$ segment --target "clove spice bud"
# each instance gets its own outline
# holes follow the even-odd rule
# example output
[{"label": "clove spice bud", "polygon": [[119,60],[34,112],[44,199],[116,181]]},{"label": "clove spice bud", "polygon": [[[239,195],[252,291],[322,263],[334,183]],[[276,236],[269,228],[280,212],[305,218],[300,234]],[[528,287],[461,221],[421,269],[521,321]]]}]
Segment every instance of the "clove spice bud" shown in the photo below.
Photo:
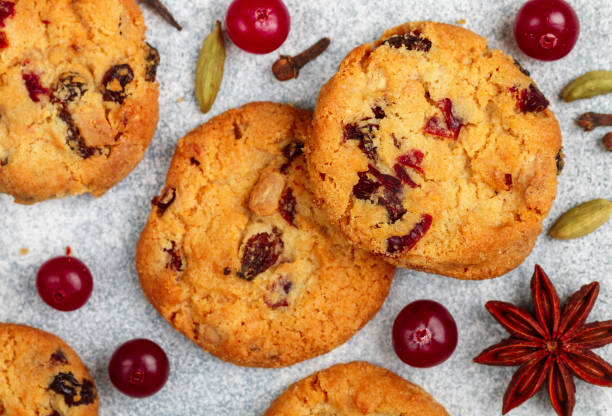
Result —
[{"label": "clove spice bud", "polygon": [[602,142],[604,146],[608,151],[612,151],[612,131],[610,132],[609,132],[603,137]]},{"label": "clove spice bud", "polygon": [[330,38],[323,38],[303,52],[293,57],[285,55],[281,55],[279,59],[272,65],[272,71],[277,80],[282,81],[286,81],[298,77],[301,68],[324,52],[328,47],[330,43]]},{"label": "clove spice bud", "polygon": [[604,114],[591,112],[587,112],[579,117],[576,123],[586,131],[592,130],[596,127],[603,126],[612,126],[612,114]]},{"label": "clove spice bud", "polygon": [[160,0],[138,0],[142,3],[144,3],[151,7],[154,11],[170,24],[178,30],[181,31],[182,27],[176,20],[168,9],[162,4]]}]

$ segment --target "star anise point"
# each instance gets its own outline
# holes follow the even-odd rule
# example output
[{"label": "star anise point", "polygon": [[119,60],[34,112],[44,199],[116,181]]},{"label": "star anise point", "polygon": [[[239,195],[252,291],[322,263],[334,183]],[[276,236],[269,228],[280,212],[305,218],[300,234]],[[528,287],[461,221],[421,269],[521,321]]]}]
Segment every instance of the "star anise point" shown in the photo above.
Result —
[{"label": "star anise point", "polygon": [[512,336],[486,349],[474,359],[475,363],[500,366],[520,366],[514,375],[504,395],[502,413],[504,414],[519,406],[534,395],[546,382],[551,404],[559,416],[571,416],[575,403],[575,387],[572,374],[591,384],[612,387],[612,366],[590,350],[612,343],[612,320],[584,324],[594,305],[599,291],[599,283],[595,282],[583,286],[566,300],[565,305],[561,308],[559,297],[552,283],[542,268],[537,264],[531,282],[531,290],[534,307],[533,313],[503,301],[488,301],[485,307],[493,316]]}]

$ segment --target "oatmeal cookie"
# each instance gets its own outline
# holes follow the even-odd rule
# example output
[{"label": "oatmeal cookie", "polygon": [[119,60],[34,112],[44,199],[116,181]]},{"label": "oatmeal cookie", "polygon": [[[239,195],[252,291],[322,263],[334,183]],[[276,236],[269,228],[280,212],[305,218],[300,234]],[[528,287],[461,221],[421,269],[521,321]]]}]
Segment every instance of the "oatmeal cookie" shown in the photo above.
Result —
[{"label": "oatmeal cookie", "polygon": [[286,366],[327,352],[346,341],[372,318],[382,304],[388,292],[395,268],[359,248],[351,246],[313,203],[302,149],[311,132],[311,112],[273,103],[252,103],[220,115],[194,130],[179,142],[161,195],[153,199],[153,208],[138,245],[136,262],[142,288],[153,305],[173,326],[203,348],[219,358],[244,366],[273,367]]},{"label": "oatmeal cookie", "polygon": [[444,408],[429,394],[419,387],[403,379],[394,373],[385,369],[366,362],[353,362],[336,365],[316,373],[292,385],[275,400],[263,416],[307,416],[314,415],[355,416],[380,416],[384,415],[419,416],[449,416]]},{"label": "oatmeal cookie", "polygon": [[29,416],[33,415],[50,416],[90,416],[97,415],[99,402],[95,384],[88,370],[73,350],[63,341],[56,336],[38,329],[20,325],[0,323],[0,376],[0,415],[13,416]]},{"label": "oatmeal cookie", "polygon": [[19,203],[33,203],[47,199],[88,192],[98,197],[121,180],[139,163],[154,133],[158,118],[158,86],[155,79],[159,56],[156,50],[145,42],[145,24],[136,0],[26,0],[12,1],[0,0],[0,192],[11,194]]},{"label": "oatmeal cookie", "polygon": [[485,39],[464,28],[433,22],[415,22],[386,31],[375,43],[358,46],[342,62],[337,73],[321,90],[315,110],[313,139],[309,144],[308,164],[314,192],[324,210],[352,242],[369,251],[383,256],[395,265],[465,279],[482,279],[501,275],[518,266],[531,251],[555,197],[557,184],[557,161],[560,157],[561,135],[559,126],[544,96],[523,67],[501,51],[488,49]]}]

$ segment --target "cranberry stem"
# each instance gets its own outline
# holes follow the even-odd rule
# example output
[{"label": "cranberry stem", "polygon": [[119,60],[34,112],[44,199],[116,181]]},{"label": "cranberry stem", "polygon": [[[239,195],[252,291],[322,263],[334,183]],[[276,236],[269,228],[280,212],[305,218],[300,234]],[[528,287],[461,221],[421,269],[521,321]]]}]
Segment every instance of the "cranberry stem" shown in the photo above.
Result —
[{"label": "cranberry stem", "polygon": [[431,333],[428,328],[418,328],[414,333],[414,338],[416,342],[421,344],[428,343],[431,339],[432,338]]},{"label": "cranberry stem", "polygon": [[548,33],[549,34],[542,35],[539,40],[540,46],[544,48],[545,49],[550,49],[554,48],[557,44],[558,43],[558,39],[554,34]]}]

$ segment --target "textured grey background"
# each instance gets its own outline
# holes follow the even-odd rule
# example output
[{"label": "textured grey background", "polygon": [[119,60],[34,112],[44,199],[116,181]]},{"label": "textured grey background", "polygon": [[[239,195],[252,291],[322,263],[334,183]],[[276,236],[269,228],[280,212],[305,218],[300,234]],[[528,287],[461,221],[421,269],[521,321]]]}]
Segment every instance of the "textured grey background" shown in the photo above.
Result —
[{"label": "textured grey background", "polygon": [[[332,75],[343,56],[358,43],[373,40],[385,29],[410,20],[429,19],[452,23],[466,18],[466,27],[486,36],[492,45],[520,58],[550,100],[563,130],[567,163],[559,184],[559,195],[544,228],[574,204],[598,197],[612,198],[612,157],[599,143],[605,129],[583,134],[572,121],[585,110],[612,112],[612,95],[566,105],[556,97],[569,80],[589,69],[612,69],[612,3],[608,0],[572,0],[582,22],[582,33],[574,51],[563,60],[545,64],[528,59],[514,45],[511,26],[522,0],[366,1],[286,0],[292,19],[291,34],[280,50],[264,57],[246,54],[228,42],[226,72],[218,99],[209,115],[200,114],[192,95],[195,63],[201,42],[217,18],[223,20],[229,1],[196,1],[164,0],[186,29],[179,33],[145,9],[150,42],[161,50],[161,116],[157,133],[141,165],[125,180],[98,200],[85,195],[28,206],[15,205],[10,197],[0,195],[0,320],[34,325],[60,335],[76,349],[94,373],[102,399],[101,415],[260,415],[280,392],[292,382],[335,363],[361,359],[382,365],[425,387],[454,415],[500,415],[502,397],[514,369],[474,365],[470,358],[507,335],[483,308],[489,298],[529,305],[529,280],[535,263],[541,264],[553,280],[562,299],[584,284],[597,279],[602,283],[600,297],[589,320],[612,319],[612,222],[585,238],[565,243],[541,236],[531,256],[518,269],[501,278],[483,282],[467,282],[403,270],[399,270],[389,296],[379,314],[348,343],[326,355],[283,370],[243,369],[217,360],[174,331],[148,304],[139,287],[133,260],[136,241],[150,211],[149,199],[160,190],[177,140],[197,125],[225,110],[253,100],[275,100],[312,108],[321,85]],[[389,336],[394,318],[404,305],[419,298],[431,298],[445,304],[457,320],[461,340],[451,359],[438,367],[422,370],[407,367],[395,357]],[[105,368],[115,347],[134,337],[147,337],[160,343],[169,355],[173,371],[165,388],[154,397],[141,400],[125,397],[111,386]],[[66,245],[93,270],[96,288],[89,303],[79,311],[64,314],[47,307],[36,294],[34,277],[38,266],[47,258],[62,254]],[[281,84],[272,79],[269,68],[278,53],[295,54],[324,35],[332,37],[330,51],[304,70],[299,79]],[[577,382],[576,415],[612,415],[612,390]],[[515,411],[511,415],[554,415],[543,391]],[[612,362],[612,346],[597,352]],[[20,248],[29,248],[29,254],[20,256]]]}]

